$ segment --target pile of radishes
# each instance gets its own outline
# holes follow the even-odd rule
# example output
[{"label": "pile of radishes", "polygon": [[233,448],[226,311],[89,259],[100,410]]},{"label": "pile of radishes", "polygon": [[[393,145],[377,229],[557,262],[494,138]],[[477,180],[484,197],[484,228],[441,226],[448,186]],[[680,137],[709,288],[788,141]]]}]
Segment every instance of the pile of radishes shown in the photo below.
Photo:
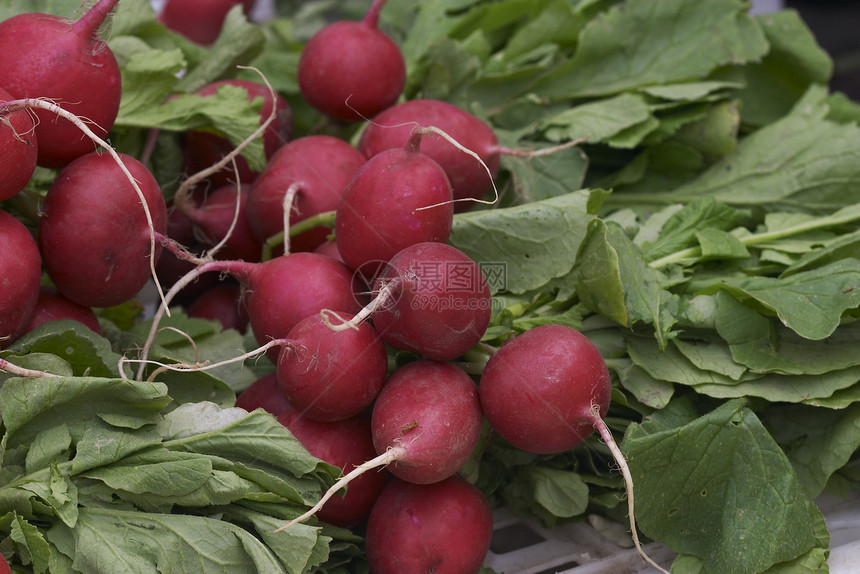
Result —
[{"label": "pile of radishes", "polygon": [[[77,22],[31,13],[0,22],[0,201],[11,198],[27,185],[36,165],[59,170],[45,198],[35,235],[10,214],[0,210],[0,349],[42,321],[68,316],[98,328],[94,310],[131,300],[153,278],[161,288],[161,305],[153,320],[152,338],[170,301],[183,301],[190,315],[220,319],[226,327],[250,330],[276,368],[238,396],[237,406],[270,410],[315,456],[343,468],[345,476],[310,514],[333,524],[362,530],[373,573],[478,572],[488,550],[492,531],[492,510],[481,492],[459,474],[479,443],[485,419],[495,435],[530,453],[558,453],[578,446],[597,429],[614,451],[631,487],[623,461],[602,418],[610,406],[610,375],[595,345],[568,326],[545,325],[511,337],[498,349],[481,344],[495,304],[480,264],[447,243],[455,212],[492,202],[493,181],[504,153],[489,126],[474,115],[439,100],[400,101],[407,72],[397,45],[377,26],[384,0],[376,0],[362,22],[332,22],[309,41],[297,68],[300,91],[309,104],[335,121],[367,123],[356,146],[330,135],[293,136],[293,117],[286,101],[262,82],[225,81],[262,100],[259,136],[264,139],[267,165],[260,173],[251,170],[229,141],[206,131],[186,133],[186,163],[190,176],[169,204],[143,160],[113,152],[105,141],[120,103],[120,71],[110,50],[97,34],[98,27],[120,0],[101,0]],[[465,372],[458,359],[476,347],[489,356],[482,373]],[[221,83],[202,88],[200,95],[214,94]],[[147,347],[138,358],[143,377]],[[51,287],[40,287],[43,270]]]}]

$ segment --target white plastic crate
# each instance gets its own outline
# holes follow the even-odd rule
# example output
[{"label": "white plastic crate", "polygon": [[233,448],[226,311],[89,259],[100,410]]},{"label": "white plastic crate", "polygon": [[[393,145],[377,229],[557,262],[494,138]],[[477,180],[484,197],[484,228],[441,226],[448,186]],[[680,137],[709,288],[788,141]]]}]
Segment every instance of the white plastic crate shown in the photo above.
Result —
[{"label": "white plastic crate", "polygon": [[[500,574],[643,574],[656,572],[639,555],[634,548],[621,547],[602,535],[587,522],[577,522],[550,529],[543,528],[536,520],[518,518],[505,508],[494,513],[494,533],[490,551],[484,564]],[[831,574],[860,574],[860,496],[846,499],[822,497],[817,502],[825,517],[831,536],[831,554],[828,562]],[[660,543],[651,543],[643,547],[653,560],[668,570],[675,554]]]}]

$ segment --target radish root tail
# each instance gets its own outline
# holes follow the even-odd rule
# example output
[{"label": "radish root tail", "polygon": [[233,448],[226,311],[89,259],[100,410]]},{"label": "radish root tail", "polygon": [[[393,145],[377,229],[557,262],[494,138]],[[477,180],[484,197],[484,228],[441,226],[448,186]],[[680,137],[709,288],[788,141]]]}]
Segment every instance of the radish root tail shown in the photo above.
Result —
[{"label": "radish root tail", "polygon": [[666,574],[671,574],[655,562],[643,549],[639,539],[635,522],[633,480],[625,457],[618,446],[610,430],[600,415],[600,407],[596,404],[592,404],[590,412],[592,423],[605,443],[609,448],[618,465],[623,477],[627,493],[629,524],[634,545],[637,551],[643,559],[661,573]]}]

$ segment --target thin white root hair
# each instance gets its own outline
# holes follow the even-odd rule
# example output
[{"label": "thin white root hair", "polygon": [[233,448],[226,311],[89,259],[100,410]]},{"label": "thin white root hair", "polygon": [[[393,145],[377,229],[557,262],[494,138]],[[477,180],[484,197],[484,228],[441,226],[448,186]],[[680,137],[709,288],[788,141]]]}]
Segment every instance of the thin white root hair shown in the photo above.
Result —
[{"label": "thin white root hair", "polygon": [[324,505],[327,501],[350,482],[366,472],[370,470],[384,466],[402,458],[407,452],[405,447],[400,446],[396,446],[388,449],[378,456],[359,465],[332,485],[323,495],[316,504],[303,514],[285,524],[274,531],[274,533],[278,533],[289,528],[294,525],[307,519],[316,514]]},{"label": "thin white root hair", "polygon": [[103,148],[110,154],[130,183],[137,194],[142,204],[150,233],[150,272],[160,298],[164,299],[163,289],[158,279],[156,271],[156,242],[155,231],[151,213],[146,199],[137,182],[124,163],[112,146],[93,132],[79,117],[67,111],[58,105],[43,98],[26,98],[18,100],[6,102],[0,105],[0,113],[8,110],[15,111],[22,108],[37,108],[47,110],[67,120],[76,126],[88,137],[99,146]]},{"label": "thin white root hair", "polygon": [[[334,331],[343,331],[349,329],[353,329],[357,330],[361,324],[371,317],[376,310],[390,300],[394,292],[399,286],[399,281],[395,279],[384,284],[378,293],[369,304],[364,307],[351,319],[347,320],[334,311],[327,309],[321,310],[321,317],[324,324],[330,329]],[[330,318],[333,316],[341,322],[335,325]]]},{"label": "thin white root hair", "polygon": [[453,199],[449,202],[443,202],[418,208],[416,210],[424,210],[452,203],[461,202],[465,201],[489,205],[493,205],[499,201],[499,192],[494,180],[492,172],[488,166],[478,154],[462,145],[451,136],[442,130],[434,126],[429,126],[420,128],[425,133],[432,133],[441,137],[450,143],[458,150],[472,157],[478,161],[485,170],[492,185],[494,193],[494,197],[492,201],[478,198],[463,198]]},{"label": "thin white root hair", "polygon": [[593,403],[590,410],[591,420],[604,442],[610,450],[618,465],[623,477],[627,494],[629,523],[633,542],[638,553],[645,561],[661,573],[666,574],[671,574],[654,561],[643,549],[639,539],[635,522],[633,480],[625,457],[618,446],[610,430],[601,417],[599,404]]},{"label": "thin white root hair", "polygon": [[550,155],[585,143],[590,139],[590,134],[558,145],[536,150],[532,150],[511,148],[498,148],[500,152],[505,155],[528,159]]},{"label": "thin white root hair", "polygon": [[4,371],[18,376],[30,378],[58,378],[60,375],[43,371],[35,370],[22,367],[13,364],[4,359],[0,358],[0,371]]},{"label": "thin white root hair", "polygon": [[283,247],[284,255],[288,255],[290,252],[290,218],[292,211],[295,198],[300,189],[300,184],[293,182],[287,189],[283,201],[283,226],[284,232]]}]

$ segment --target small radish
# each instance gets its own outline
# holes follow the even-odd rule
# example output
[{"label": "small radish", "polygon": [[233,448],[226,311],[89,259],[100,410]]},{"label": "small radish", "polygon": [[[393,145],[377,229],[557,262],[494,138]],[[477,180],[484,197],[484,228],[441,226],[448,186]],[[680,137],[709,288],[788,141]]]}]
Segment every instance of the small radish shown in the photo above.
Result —
[{"label": "small radish", "polygon": [[[277,234],[285,231],[286,224],[293,225],[314,215],[335,210],[348,183],[365,162],[364,156],[346,141],[327,135],[312,135],[296,139],[286,144],[275,153],[249,191],[247,218],[257,239],[262,242]],[[324,242],[331,232],[328,227],[319,226],[290,238],[290,251],[311,251]],[[285,222],[285,202],[289,208],[288,221]]]},{"label": "small radish", "polygon": [[458,475],[433,484],[421,485],[395,479],[383,490],[370,513],[365,534],[366,554],[371,572],[375,574],[430,573],[437,574],[478,574],[489,550],[493,529],[493,519],[489,503],[479,490]]},{"label": "small radish", "polygon": [[404,364],[393,372],[374,402],[371,420],[374,446],[378,456],[358,466],[334,484],[309,511],[280,528],[282,530],[315,514],[329,498],[357,477],[378,467],[388,465],[388,470],[397,477],[418,484],[429,484],[441,481],[456,474],[469,458],[478,442],[483,420],[476,385],[465,372],[452,363],[424,360]]},{"label": "small radish", "polygon": [[[292,110],[284,97],[272,91],[262,83],[239,79],[230,79],[217,81],[207,85],[195,93],[201,96],[214,95],[220,87],[227,85],[239,87],[247,91],[249,102],[261,97],[263,103],[260,113],[260,125],[271,115],[274,107],[275,115],[274,119],[267,127],[263,135],[263,141],[265,157],[269,160],[280,147],[291,138],[293,127]],[[233,144],[225,137],[204,130],[191,130],[186,132],[184,145],[187,168],[191,174],[206,169],[220,160],[234,149]],[[213,185],[222,186],[236,181],[236,174],[231,165],[207,177]],[[250,169],[246,159],[239,155],[236,160],[239,181],[252,183],[259,173]]]},{"label": "small radish", "polygon": [[235,403],[236,407],[242,408],[250,412],[258,408],[261,408],[276,417],[292,407],[283,395],[278,384],[276,372],[272,372],[257,379],[248,387],[239,394]]},{"label": "small radish", "polygon": [[[470,198],[477,199],[486,195],[492,188],[492,181],[498,174],[501,155],[507,150],[499,146],[497,138],[491,127],[476,116],[448,102],[430,99],[417,99],[403,102],[385,110],[373,118],[362,133],[357,147],[368,159],[386,150],[399,147],[415,126],[433,126],[446,133],[464,147],[476,153],[484,163],[465,153],[437,134],[427,134],[422,142],[421,151],[441,165],[452,186],[454,200]],[[455,209],[470,206],[465,202],[457,202]]]},{"label": "small radish", "polygon": [[12,574],[11,569],[7,560],[1,553],[0,555],[0,574]]},{"label": "small radish", "polygon": [[440,165],[419,150],[425,131],[419,128],[412,131],[405,146],[384,151],[367,161],[349,183],[337,208],[335,223],[335,234],[341,256],[348,267],[372,275],[381,268],[381,264],[406,247],[421,242],[448,242],[453,222],[452,192],[449,181]]},{"label": "small radish", "polygon": [[332,328],[338,330],[360,323],[370,316],[384,341],[395,348],[411,351],[433,360],[450,360],[460,356],[480,342],[489,324],[492,310],[492,300],[486,279],[480,267],[463,252],[446,243],[425,242],[406,247],[391,258],[374,282],[373,291],[375,296],[356,317],[338,325],[330,320]]},{"label": "small radish", "polygon": [[211,248],[223,242],[223,244],[214,256],[220,259],[239,259],[252,262],[260,261],[263,247],[252,232],[246,216],[248,195],[247,186],[240,187],[235,184],[227,184],[206,195],[201,205],[195,205],[190,201],[184,201],[176,205],[176,209],[192,223],[194,236],[203,247]]},{"label": "small radish", "polygon": [[[19,110],[0,117],[0,202],[14,196],[26,186],[35,170],[38,151],[33,118],[27,110]],[[15,99],[7,92],[0,88],[0,103]]]},{"label": "small radish", "polygon": [[480,400],[486,418],[495,432],[519,449],[536,454],[551,454],[566,451],[583,443],[596,429],[611,451],[624,476],[627,489],[630,527],[637,550],[650,564],[665,572],[646,555],[639,544],[634,518],[632,479],[626,461],[603,418],[609,409],[611,398],[611,383],[608,368],[597,347],[584,335],[572,328],[561,325],[546,325],[533,328],[505,342],[486,364],[480,379]]},{"label": "small radish", "polygon": [[236,5],[241,5],[246,15],[253,10],[256,0],[167,0],[158,16],[158,20],[169,29],[199,44],[208,45],[212,43],[218,38],[229,10]]},{"label": "small radish", "polygon": [[213,286],[203,292],[188,306],[187,313],[190,317],[218,320],[223,329],[233,329],[242,333],[247,330],[248,319],[240,303],[241,290],[239,284],[233,281],[226,281]]},{"label": "small radish", "polygon": [[[172,243],[181,245],[186,252],[198,254],[203,252],[205,248],[195,236],[192,223],[176,209],[172,202],[168,207],[167,230],[166,235]],[[168,289],[184,276],[195,269],[195,263],[178,257],[169,252],[163,254],[159,259],[156,265],[156,275],[160,283]],[[174,299],[177,304],[188,305],[198,296],[210,288],[218,284],[219,278],[214,274],[199,276],[194,282],[188,285]]]},{"label": "small radish", "polygon": [[[77,21],[41,13],[18,14],[0,23],[0,54],[0,85],[15,98],[48,98],[68,111],[87,120],[93,130],[103,139],[110,130],[118,113],[121,93],[121,73],[113,53],[96,32],[119,0],[100,0]],[[44,110],[34,110],[37,120],[35,131],[38,141],[38,165],[54,168],[63,167],[74,159],[94,150],[94,143],[71,123]]]},{"label": "small radish", "polygon": [[[166,207],[163,195],[154,177],[142,163],[128,155],[119,154],[120,159],[132,175],[146,200],[146,209],[142,206],[140,197],[113,157],[107,154],[93,152],[77,158],[60,172],[45,197],[39,222],[39,245],[46,270],[59,291],[76,303],[90,307],[107,307],[125,302],[139,292],[151,275],[152,232],[163,235],[166,230]],[[155,258],[161,254],[161,244],[155,244]]]},{"label": "small radish", "polygon": [[29,230],[19,221],[7,212],[0,210],[0,348],[5,347],[23,333],[36,307],[39,295],[41,275],[41,261],[38,247]]},{"label": "small radish", "polygon": [[53,287],[45,286],[40,289],[37,305],[25,330],[26,333],[46,322],[64,319],[72,319],[86,326],[97,334],[101,334],[101,328],[96,315],[92,308],[80,305],[70,300],[60,293]]},{"label": "small radish", "polygon": [[[311,454],[327,463],[340,467],[345,474],[366,460],[375,456],[370,427],[370,418],[365,412],[338,422],[323,422],[309,419],[298,409],[288,403],[288,407],[277,419],[288,428],[296,438]],[[320,520],[340,527],[353,528],[363,524],[383,489],[390,479],[390,474],[383,470],[379,472],[365,473],[350,483],[345,495],[331,497],[320,510],[317,515]]]},{"label": "small radish", "polygon": [[298,80],[301,93],[310,105],[329,117],[344,121],[355,121],[371,117],[395,103],[402,93],[406,80],[406,66],[400,49],[394,41],[378,28],[379,14],[386,0],[374,0],[364,18],[360,22],[340,21],[329,24],[317,32],[304,47],[298,65]]}]

